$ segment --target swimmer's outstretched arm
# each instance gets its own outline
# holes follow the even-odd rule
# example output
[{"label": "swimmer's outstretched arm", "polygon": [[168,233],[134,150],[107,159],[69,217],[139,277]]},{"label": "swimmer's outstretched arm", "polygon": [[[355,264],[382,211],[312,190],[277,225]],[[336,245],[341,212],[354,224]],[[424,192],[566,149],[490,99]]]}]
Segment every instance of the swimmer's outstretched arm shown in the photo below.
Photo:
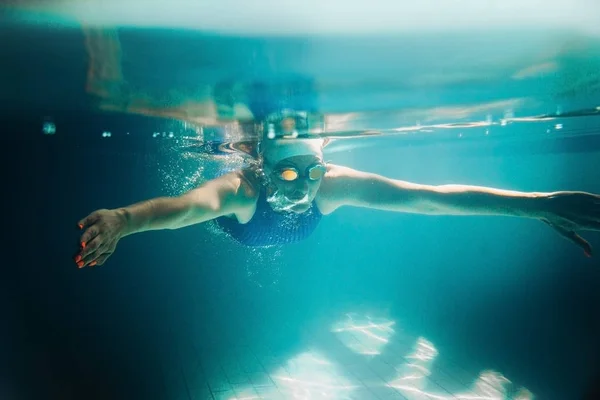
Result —
[{"label": "swimmer's outstretched arm", "polygon": [[565,191],[548,193],[534,192],[524,192],[468,185],[423,185],[408,182],[337,166],[330,166],[326,178],[322,183],[320,196],[326,213],[342,205],[348,205],[392,211],[434,215],[485,215],[512,216],[538,219],[548,224],[562,235],[583,248],[587,255],[591,255],[591,245],[576,233],[577,230],[591,230],[600,231],[600,196],[592,193]]},{"label": "swimmer's outstretched arm", "polygon": [[246,209],[253,199],[251,187],[247,182],[241,172],[234,172],[207,182],[197,188],[177,197],[164,197],[152,199],[121,208],[110,210],[105,209],[96,211],[79,221],[79,226],[83,231],[80,240],[81,251],[75,256],[75,261],[79,267],[99,265],[103,264],[114,251],[119,240],[124,237],[136,233],[153,230],[168,229],[177,229],[187,226],[204,222],[225,215],[236,214],[241,210]]},{"label": "swimmer's outstretched arm", "polygon": [[178,197],[159,197],[118,209],[126,221],[123,236],[146,231],[166,229],[177,229],[211,220],[236,211],[234,205],[237,192],[232,182],[211,181]]}]

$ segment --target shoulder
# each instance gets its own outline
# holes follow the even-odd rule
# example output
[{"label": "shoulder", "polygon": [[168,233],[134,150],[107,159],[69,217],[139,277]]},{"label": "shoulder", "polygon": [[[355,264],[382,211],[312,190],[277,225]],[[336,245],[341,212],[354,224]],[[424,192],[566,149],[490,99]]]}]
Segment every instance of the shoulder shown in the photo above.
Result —
[{"label": "shoulder", "polygon": [[369,173],[351,168],[335,164],[327,164],[327,170],[326,174],[324,178],[324,182],[335,183],[339,182],[343,179],[348,179],[364,177],[370,175]]},{"label": "shoulder", "polygon": [[323,190],[322,194],[328,194],[332,195],[341,191],[356,187],[357,184],[363,183],[367,183],[379,177],[378,175],[338,165],[328,164],[326,173],[323,179],[321,189]]},{"label": "shoulder", "polygon": [[244,213],[248,211],[253,211],[260,192],[260,183],[255,173],[249,169],[241,169],[230,172],[208,181],[199,186],[195,191],[197,195],[214,202],[220,208],[230,211],[226,214],[234,213],[232,214]]},{"label": "shoulder", "polygon": [[322,213],[327,214],[332,212],[341,206],[348,205],[370,207],[377,202],[377,198],[388,192],[395,187],[390,179],[380,175],[337,165],[328,165],[328,170],[323,180],[317,196],[317,203]]},{"label": "shoulder", "polygon": [[236,200],[241,205],[254,204],[258,198],[261,184],[257,176],[251,168],[245,168],[228,173],[214,180],[214,184],[220,187],[223,192],[226,192]]},{"label": "shoulder", "polygon": [[347,167],[333,164],[328,164],[326,173],[323,179],[316,199],[318,207],[323,214],[328,214],[346,203],[348,198],[356,189],[356,185],[361,181],[363,181],[371,175],[367,173]]}]

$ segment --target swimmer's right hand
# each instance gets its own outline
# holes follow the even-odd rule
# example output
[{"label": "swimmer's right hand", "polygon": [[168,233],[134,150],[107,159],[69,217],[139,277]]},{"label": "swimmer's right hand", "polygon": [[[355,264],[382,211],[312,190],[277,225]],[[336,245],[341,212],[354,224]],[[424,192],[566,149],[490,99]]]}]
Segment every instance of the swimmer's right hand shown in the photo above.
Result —
[{"label": "swimmer's right hand", "polygon": [[80,247],[80,251],[75,257],[75,261],[78,267],[81,268],[88,266],[102,265],[114,251],[118,242],[124,235],[128,224],[128,220],[125,211],[121,209],[110,210],[106,209],[102,209],[93,212],[78,223],[79,228],[83,230],[79,243]]}]

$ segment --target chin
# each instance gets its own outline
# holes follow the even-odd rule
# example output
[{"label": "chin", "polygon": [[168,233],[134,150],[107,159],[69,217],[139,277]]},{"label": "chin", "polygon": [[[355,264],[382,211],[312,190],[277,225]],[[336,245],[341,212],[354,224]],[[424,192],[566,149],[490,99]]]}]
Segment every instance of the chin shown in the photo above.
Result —
[{"label": "chin", "polygon": [[302,213],[307,211],[310,207],[310,203],[301,203],[293,206],[290,210],[296,213]]}]

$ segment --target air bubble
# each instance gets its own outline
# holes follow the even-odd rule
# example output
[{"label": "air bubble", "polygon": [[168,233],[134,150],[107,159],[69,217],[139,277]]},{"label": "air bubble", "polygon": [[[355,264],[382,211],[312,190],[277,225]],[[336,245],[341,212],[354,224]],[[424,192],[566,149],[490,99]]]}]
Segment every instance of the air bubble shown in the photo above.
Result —
[{"label": "air bubble", "polygon": [[56,133],[56,126],[51,122],[45,122],[43,125],[42,130],[44,134],[48,135],[52,135]]}]

